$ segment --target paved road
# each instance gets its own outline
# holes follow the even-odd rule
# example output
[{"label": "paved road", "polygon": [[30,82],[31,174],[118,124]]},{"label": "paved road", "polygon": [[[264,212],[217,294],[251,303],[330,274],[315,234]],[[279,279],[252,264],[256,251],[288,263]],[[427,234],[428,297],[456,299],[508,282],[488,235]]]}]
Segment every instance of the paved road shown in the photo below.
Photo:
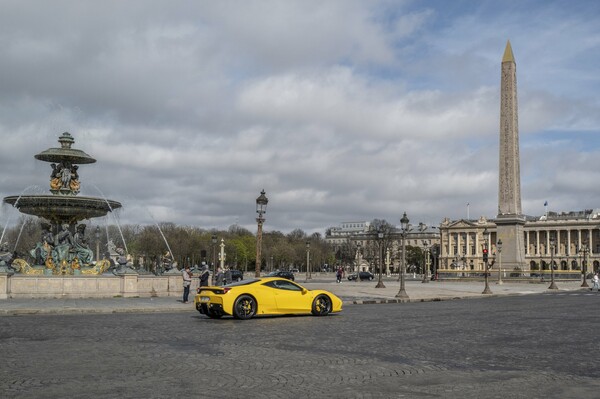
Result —
[{"label": "paved road", "polygon": [[171,398],[178,397],[235,398],[598,398],[600,394],[600,362],[597,349],[597,321],[600,294],[580,291],[513,296],[478,298],[455,301],[365,305],[348,305],[341,314],[325,317],[273,317],[239,321],[231,319],[211,320],[194,312],[6,316],[0,318],[0,387],[3,398]]}]

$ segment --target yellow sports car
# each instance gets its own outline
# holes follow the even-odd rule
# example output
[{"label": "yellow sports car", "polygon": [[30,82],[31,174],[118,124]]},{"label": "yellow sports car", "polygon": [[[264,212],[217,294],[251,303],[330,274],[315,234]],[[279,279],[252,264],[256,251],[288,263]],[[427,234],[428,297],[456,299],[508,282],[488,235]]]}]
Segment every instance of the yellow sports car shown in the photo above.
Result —
[{"label": "yellow sports car", "polygon": [[342,311],[342,302],[336,295],[324,290],[309,290],[294,282],[284,278],[272,277],[270,278],[259,278],[244,280],[226,285],[222,287],[214,286],[200,287],[194,301],[197,310],[211,318],[219,318],[225,315],[230,315],[240,319],[249,319],[256,315],[309,314],[320,316]]}]

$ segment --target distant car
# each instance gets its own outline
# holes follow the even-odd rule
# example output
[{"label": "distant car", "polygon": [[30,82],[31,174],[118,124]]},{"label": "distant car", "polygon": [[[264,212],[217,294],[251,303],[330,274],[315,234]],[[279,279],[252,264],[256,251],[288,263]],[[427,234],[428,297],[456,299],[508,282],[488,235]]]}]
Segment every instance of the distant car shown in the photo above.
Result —
[{"label": "distant car", "polygon": [[356,272],[349,275],[348,276],[348,280],[352,281],[357,279],[357,277],[361,279],[359,280],[368,280],[370,281],[374,279],[374,275],[371,273],[366,271],[362,271],[357,274]]},{"label": "distant car", "polygon": [[243,280],[244,276],[243,277],[243,272],[238,270],[231,270],[231,273],[232,281],[235,282]]},{"label": "distant car", "polygon": [[289,280],[275,277],[251,279],[230,284],[223,287],[210,286],[201,288],[194,301],[196,309],[202,314],[214,319],[224,316],[232,316],[238,319],[248,319],[258,315],[311,314],[318,316],[325,316],[331,313],[341,312],[343,303],[340,298],[330,292],[323,290],[309,290],[302,286]]},{"label": "distant car", "polygon": [[264,277],[278,277],[285,278],[290,280],[295,281],[295,278],[293,273],[289,271],[274,271],[269,273]]}]

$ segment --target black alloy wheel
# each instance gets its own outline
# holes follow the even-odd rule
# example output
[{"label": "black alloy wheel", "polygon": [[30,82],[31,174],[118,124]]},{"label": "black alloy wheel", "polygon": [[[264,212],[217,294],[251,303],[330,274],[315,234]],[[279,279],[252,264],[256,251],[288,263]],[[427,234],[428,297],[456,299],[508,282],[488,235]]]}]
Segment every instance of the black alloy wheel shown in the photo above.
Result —
[{"label": "black alloy wheel", "polygon": [[327,295],[321,294],[314,299],[312,306],[312,314],[316,316],[324,316],[330,313],[332,309],[332,304],[331,300]]},{"label": "black alloy wheel", "polygon": [[256,314],[257,308],[257,302],[252,296],[243,294],[239,296],[236,300],[233,307],[233,314],[235,318],[244,320],[252,318]]}]

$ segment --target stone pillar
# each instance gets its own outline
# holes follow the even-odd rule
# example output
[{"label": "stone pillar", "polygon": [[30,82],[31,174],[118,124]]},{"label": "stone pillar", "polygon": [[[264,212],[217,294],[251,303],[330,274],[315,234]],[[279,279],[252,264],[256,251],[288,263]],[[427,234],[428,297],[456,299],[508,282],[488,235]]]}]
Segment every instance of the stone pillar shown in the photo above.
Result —
[{"label": "stone pillar", "polygon": [[9,295],[10,287],[10,275],[12,274],[3,272],[1,273],[0,274],[0,299],[8,299]]},{"label": "stone pillar", "polygon": [[134,297],[138,296],[138,273],[126,273],[120,275],[121,281],[121,286],[120,288],[122,297],[126,298],[129,297]]}]

